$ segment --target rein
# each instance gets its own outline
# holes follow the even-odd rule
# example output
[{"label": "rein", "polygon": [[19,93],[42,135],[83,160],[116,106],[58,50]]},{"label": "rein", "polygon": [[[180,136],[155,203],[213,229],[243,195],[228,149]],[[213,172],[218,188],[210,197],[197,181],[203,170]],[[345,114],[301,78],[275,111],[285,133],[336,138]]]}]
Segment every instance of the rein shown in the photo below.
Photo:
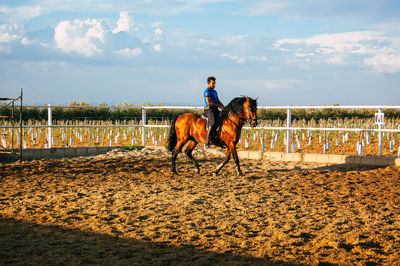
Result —
[{"label": "rein", "polygon": [[227,119],[231,122],[238,128],[240,126],[236,124],[229,116],[230,114],[231,115],[239,120],[239,124],[241,121],[240,119],[242,118],[234,116],[233,114],[229,113],[229,115],[227,117]]},{"label": "rein", "polygon": [[228,119],[230,121],[237,127],[238,127],[240,126],[236,124],[232,119],[230,119],[229,115],[230,115],[239,120],[239,124],[242,122],[248,121],[251,122],[255,120],[257,120],[252,118],[247,118],[243,116],[239,115],[231,114],[233,113],[229,112]]}]

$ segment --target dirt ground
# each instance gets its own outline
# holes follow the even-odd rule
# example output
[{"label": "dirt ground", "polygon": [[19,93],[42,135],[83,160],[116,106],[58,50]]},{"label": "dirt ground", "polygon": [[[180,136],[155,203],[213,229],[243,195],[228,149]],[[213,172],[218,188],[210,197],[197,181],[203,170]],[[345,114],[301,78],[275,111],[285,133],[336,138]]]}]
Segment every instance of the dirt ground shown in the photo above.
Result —
[{"label": "dirt ground", "polygon": [[189,160],[182,156],[178,158],[177,164],[180,175],[171,175],[169,156],[164,150],[148,148],[141,151],[115,151],[100,156],[53,160],[38,160],[19,163],[0,163],[0,264],[96,264],[141,265],[211,265],[215,264],[250,265],[381,265],[400,265],[400,167],[374,168],[357,166],[246,160],[241,161],[244,177],[236,177],[232,160],[222,171],[220,176],[213,176],[212,171],[223,158],[206,155],[199,151],[195,154],[202,167],[202,174],[198,175]]}]

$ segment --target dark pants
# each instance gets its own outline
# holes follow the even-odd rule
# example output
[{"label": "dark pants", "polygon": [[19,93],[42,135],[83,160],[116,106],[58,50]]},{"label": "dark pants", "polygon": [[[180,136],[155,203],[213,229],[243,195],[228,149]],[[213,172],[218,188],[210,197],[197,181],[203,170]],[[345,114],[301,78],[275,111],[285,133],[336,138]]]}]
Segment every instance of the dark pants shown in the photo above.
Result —
[{"label": "dark pants", "polygon": [[211,133],[211,137],[215,132],[219,124],[219,112],[218,108],[211,108],[205,110],[205,113],[208,119],[209,125],[209,130]]}]

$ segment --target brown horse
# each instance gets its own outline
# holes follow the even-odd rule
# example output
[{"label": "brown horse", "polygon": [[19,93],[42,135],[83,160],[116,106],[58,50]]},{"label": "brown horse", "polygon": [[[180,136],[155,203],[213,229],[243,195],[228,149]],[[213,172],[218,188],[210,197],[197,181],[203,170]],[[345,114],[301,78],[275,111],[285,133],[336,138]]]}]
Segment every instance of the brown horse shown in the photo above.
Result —
[{"label": "brown horse", "polygon": [[[216,168],[215,175],[221,170],[221,168],[229,161],[231,154],[236,164],[238,176],[242,175],[240,168],[236,147],[241,135],[241,130],[245,122],[249,121],[252,127],[257,126],[257,98],[253,99],[249,97],[239,97],[232,100],[223,110],[220,115],[220,129],[217,133],[220,141],[212,139],[211,144],[226,148],[224,161]],[[190,113],[186,113],[177,117],[171,124],[168,140],[167,147],[172,153],[172,172],[177,174],[175,161],[177,156],[187,142],[188,144],[185,153],[194,164],[199,174],[200,168],[198,163],[192,155],[193,150],[199,142],[204,143],[207,138],[206,119],[203,118],[196,114]]]}]

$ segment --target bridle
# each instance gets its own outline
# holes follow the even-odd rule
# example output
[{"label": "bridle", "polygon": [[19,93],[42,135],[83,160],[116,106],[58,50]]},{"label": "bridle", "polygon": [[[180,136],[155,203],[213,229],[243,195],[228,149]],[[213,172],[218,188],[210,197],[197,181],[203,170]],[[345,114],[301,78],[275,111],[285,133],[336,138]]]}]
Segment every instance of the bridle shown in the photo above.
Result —
[{"label": "bridle", "polygon": [[[256,121],[258,119],[250,117],[248,118],[244,116],[240,115],[232,114],[230,111],[227,118],[237,127],[241,124],[247,121],[247,122],[251,123]],[[229,115],[239,120],[239,125],[236,124],[232,119],[230,119]],[[250,115],[250,105],[246,108],[248,108],[248,112]]]}]

